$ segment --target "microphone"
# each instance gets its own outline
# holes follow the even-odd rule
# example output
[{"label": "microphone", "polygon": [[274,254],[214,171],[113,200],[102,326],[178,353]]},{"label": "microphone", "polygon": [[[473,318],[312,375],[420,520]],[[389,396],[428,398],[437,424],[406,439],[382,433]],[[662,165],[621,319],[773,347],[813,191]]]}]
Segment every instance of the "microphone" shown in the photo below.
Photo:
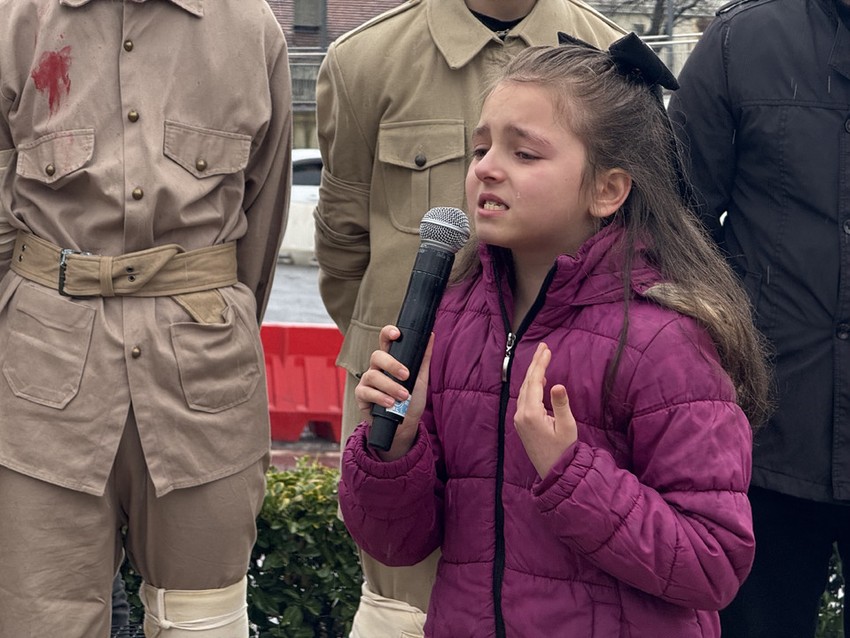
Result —
[{"label": "microphone", "polygon": [[[420,224],[420,245],[396,325],[400,332],[400,337],[391,343],[389,353],[409,370],[409,378],[404,381],[396,380],[411,393],[416,380],[433,327],[437,310],[450,275],[456,253],[466,242],[470,235],[469,221],[461,209],[446,207],[434,207],[425,214]],[[410,398],[403,402],[397,402],[390,408],[374,405],[372,411],[373,420],[368,438],[368,445],[386,451],[390,449],[398,424],[404,419]]]}]

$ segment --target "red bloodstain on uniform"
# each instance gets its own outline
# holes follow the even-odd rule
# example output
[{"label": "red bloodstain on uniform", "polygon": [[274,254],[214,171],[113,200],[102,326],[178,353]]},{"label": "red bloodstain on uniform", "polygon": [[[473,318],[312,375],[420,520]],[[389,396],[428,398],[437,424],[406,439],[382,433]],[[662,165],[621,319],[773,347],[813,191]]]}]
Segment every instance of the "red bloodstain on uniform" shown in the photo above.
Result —
[{"label": "red bloodstain on uniform", "polygon": [[69,95],[71,82],[69,75],[69,71],[71,60],[71,47],[67,46],[57,51],[47,51],[42,54],[38,66],[31,74],[33,80],[37,89],[47,95],[51,116],[58,110],[62,97]]}]

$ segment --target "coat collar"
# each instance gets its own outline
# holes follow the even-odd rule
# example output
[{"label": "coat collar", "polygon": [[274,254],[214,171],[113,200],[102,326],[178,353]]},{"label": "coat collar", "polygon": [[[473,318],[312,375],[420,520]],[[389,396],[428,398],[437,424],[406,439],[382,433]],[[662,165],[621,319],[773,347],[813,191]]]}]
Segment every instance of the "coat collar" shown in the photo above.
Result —
[{"label": "coat collar", "polygon": [[[436,45],[451,69],[457,69],[467,65],[489,42],[503,43],[496,35],[475,18],[466,6],[463,0],[438,0],[428,3],[426,12],[429,29]],[[560,23],[563,18],[555,11],[555,3],[539,0],[529,15],[511,30],[508,37],[517,37],[523,40],[527,46],[546,45],[558,45],[557,30],[553,25]]]},{"label": "coat collar", "polygon": [[[612,225],[602,229],[586,241],[575,256],[565,254],[558,257],[553,265],[554,269],[546,295],[554,302],[545,304],[558,313],[566,303],[575,307],[623,300],[623,282],[622,255],[619,251],[624,231],[619,227]],[[643,245],[637,247],[632,266],[631,279],[631,291],[639,296],[653,286],[664,280],[659,272],[647,263]],[[483,265],[482,273],[489,287],[496,289],[508,301],[512,298],[505,276],[496,265],[493,248],[482,244],[479,253]]]},{"label": "coat collar", "polygon": [[[203,0],[169,0],[173,4],[198,17],[203,17]],[[91,0],[59,0],[59,4],[74,8],[82,7],[93,1]],[[147,0],[132,0],[135,2],[144,2]]]},{"label": "coat collar", "polygon": [[827,11],[832,17],[836,26],[836,31],[832,50],[830,55],[829,66],[845,77],[850,78],[850,32],[838,15],[834,4],[831,3],[825,7]]}]

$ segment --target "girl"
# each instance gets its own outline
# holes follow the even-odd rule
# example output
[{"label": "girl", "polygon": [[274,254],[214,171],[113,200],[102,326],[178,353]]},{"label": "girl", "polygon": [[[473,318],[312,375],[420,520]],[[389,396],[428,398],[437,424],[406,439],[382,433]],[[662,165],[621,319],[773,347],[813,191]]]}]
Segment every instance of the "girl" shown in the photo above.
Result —
[{"label": "girl", "polygon": [[[481,247],[458,283],[445,296],[406,417],[386,454],[367,448],[367,423],[350,438],[344,454],[340,496],[345,521],[360,547],[386,565],[414,564],[440,546],[442,555],[425,628],[426,636],[470,637],[675,638],[720,636],[717,611],[731,600],[750,568],[754,549],[747,489],[750,476],[751,421],[761,422],[766,408],[767,372],[745,298],[720,256],[710,247],[687,208],[677,154],[657,83],[675,89],[675,79],[633,33],[603,52],[582,43],[529,49],[511,62],[484,101],[465,189]],[[388,325],[355,394],[362,410],[408,398],[406,390],[383,372],[404,380],[408,372],[386,352],[399,330]]]}]

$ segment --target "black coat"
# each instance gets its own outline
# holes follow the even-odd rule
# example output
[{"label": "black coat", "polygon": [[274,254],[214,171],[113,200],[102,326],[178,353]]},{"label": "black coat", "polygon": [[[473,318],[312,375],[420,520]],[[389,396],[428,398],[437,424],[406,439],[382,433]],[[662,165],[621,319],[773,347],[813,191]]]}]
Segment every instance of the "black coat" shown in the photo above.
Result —
[{"label": "black coat", "polygon": [[756,310],[758,325],[775,349],[776,413],[755,440],[752,484],[816,501],[850,500],[850,33],[836,14],[834,0],[740,0],[721,9],[696,46],[679,77],[681,88],[671,99],[670,112],[690,160],[690,176],[696,189],[701,218],[727,252],[732,267],[741,277]]}]

